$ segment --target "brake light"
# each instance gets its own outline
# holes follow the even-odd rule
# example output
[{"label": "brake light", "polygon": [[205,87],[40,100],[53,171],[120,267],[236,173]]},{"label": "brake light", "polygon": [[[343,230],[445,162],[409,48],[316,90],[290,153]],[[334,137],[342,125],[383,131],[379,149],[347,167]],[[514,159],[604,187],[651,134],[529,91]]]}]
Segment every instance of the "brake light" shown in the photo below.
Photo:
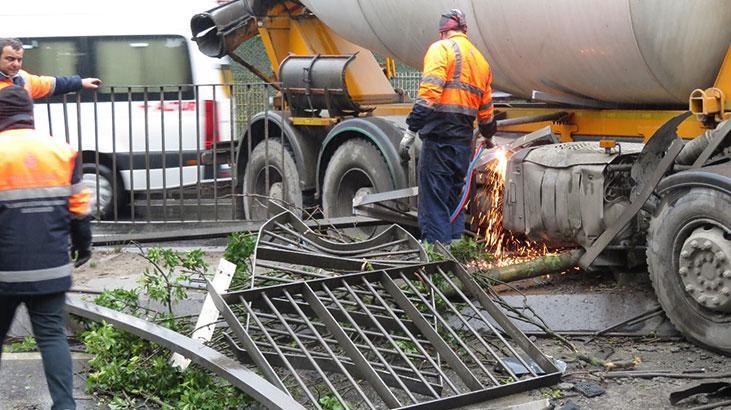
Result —
[{"label": "brake light", "polygon": [[204,143],[205,149],[210,149],[213,147],[214,143],[219,141],[219,125],[217,109],[217,102],[213,100],[204,100]]}]

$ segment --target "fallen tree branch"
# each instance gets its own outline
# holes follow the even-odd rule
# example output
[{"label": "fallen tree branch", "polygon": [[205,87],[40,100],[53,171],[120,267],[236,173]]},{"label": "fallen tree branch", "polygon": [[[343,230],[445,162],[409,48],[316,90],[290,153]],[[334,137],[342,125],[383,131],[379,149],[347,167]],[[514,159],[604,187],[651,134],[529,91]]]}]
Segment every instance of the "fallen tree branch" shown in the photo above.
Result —
[{"label": "fallen tree branch", "polygon": [[505,266],[485,269],[474,272],[473,275],[478,278],[490,281],[495,281],[499,283],[511,282],[563,271],[576,266],[579,259],[584,252],[584,249],[573,249],[556,254],[550,254],[524,262]]}]

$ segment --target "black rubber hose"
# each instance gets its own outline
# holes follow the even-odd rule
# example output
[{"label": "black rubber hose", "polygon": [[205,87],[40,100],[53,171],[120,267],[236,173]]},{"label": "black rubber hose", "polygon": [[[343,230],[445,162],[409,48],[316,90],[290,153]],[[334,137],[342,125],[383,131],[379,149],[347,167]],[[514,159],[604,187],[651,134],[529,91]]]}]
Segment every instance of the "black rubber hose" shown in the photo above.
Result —
[{"label": "black rubber hose", "polygon": [[677,164],[684,165],[691,165],[699,156],[703,151],[712,141],[716,135],[712,130],[710,130],[688,142],[685,145],[675,160]]}]

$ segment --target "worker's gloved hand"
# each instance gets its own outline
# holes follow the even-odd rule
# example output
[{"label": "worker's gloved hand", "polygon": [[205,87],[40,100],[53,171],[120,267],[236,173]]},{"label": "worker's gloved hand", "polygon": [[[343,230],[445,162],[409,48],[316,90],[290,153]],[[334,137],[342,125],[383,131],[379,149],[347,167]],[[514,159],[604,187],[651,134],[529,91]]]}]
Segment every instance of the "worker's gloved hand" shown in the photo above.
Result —
[{"label": "worker's gloved hand", "polygon": [[414,142],[417,134],[413,131],[407,129],[404,134],[400,143],[399,152],[400,156],[403,161],[407,161],[410,160],[410,149]]},{"label": "worker's gloved hand", "polygon": [[476,143],[476,147],[480,146],[480,143],[486,149],[491,149],[495,147],[496,145],[494,142],[492,137],[490,138],[486,138],[481,136],[479,137],[478,137],[475,143]]},{"label": "worker's gloved hand", "polygon": [[72,246],[71,252],[71,256],[74,263],[74,267],[77,268],[83,265],[90,260],[91,256],[92,256],[91,249],[76,249]]},{"label": "worker's gloved hand", "polygon": [[71,257],[74,262],[74,267],[79,267],[88,261],[91,257],[92,237],[90,225],[90,216],[84,216],[86,217],[72,218],[70,225],[71,247]]}]

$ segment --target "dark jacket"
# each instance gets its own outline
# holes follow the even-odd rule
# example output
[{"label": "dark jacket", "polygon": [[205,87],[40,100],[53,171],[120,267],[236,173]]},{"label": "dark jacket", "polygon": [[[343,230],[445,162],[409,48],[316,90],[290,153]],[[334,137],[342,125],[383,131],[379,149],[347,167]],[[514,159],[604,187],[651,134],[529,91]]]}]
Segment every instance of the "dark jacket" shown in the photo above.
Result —
[{"label": "dark jacket", "polygon": [[81,182],[80,159],[74,149],[63,141],[42,135],[29,127],[0,131],[0,295],[29,295],[55,293],[68,290],[71,285],[71,269],[69,250],[69,233],[77,248],[88,249],[91,239],[88,216],[91,193]]}]

